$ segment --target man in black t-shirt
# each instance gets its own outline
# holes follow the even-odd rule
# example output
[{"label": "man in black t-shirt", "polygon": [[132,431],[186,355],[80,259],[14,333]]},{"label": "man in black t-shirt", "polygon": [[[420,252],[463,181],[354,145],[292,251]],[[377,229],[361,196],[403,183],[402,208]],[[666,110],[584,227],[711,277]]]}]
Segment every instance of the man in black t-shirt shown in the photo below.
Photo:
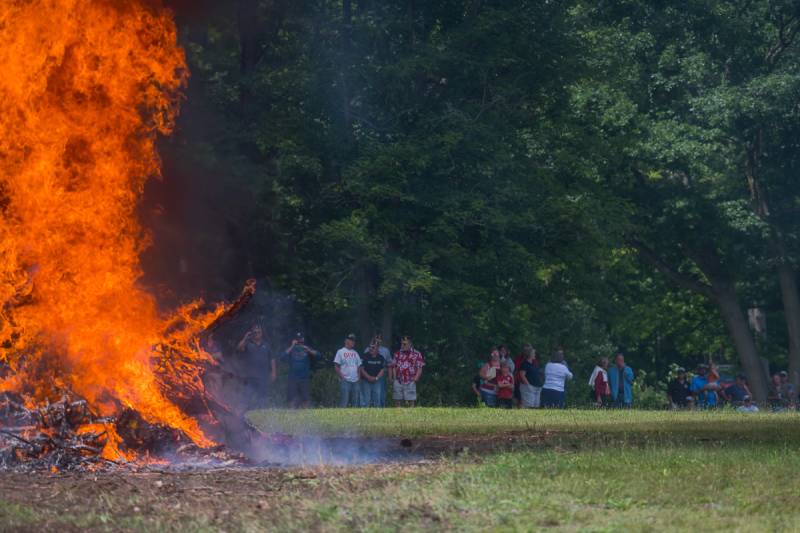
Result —
[{"label": "man in black t-shirt", "polygon": [[360,368],[361,380],[361,407],[381,407],[381,402],[380,397],[382,383],[381,379],[384,375],[386,371],[386,360],[379,352],[377,343],[373,342],[368,349],[362,358],[362,364]]},{"label": "man in black t-shirt", "polygon": [[686,378],[686,370],[682,367],[677,369],[677,377],[668,385],[668,395],[673,408],[674,409],[683,409],[688,407],[692,397],[689,384]]}]

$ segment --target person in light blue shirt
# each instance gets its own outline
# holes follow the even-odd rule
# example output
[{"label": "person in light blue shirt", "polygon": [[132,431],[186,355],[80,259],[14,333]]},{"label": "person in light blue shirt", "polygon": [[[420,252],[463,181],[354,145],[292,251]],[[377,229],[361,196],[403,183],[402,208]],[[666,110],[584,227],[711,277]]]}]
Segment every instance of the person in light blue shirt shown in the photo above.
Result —
[{"label": "person in light blue shirt", "polygon": [[632,369],[626,365],[623,354],[619,352],[615,354],[615,365],[607,370],[608,374],[612,405],[617,408],[630,408],[632,405],[632,384],[634,379],[634,375]]},{"label": "person in light blue shirt", "polygon": [[704,364],[700,364],[697,368],[697,373],[692,380],[690,390],[696,399],[695,404],[700,408],[713,408],[717,406],[717,393],[714,384],[710,383],[707,375],[708,371],[708,365]]}]

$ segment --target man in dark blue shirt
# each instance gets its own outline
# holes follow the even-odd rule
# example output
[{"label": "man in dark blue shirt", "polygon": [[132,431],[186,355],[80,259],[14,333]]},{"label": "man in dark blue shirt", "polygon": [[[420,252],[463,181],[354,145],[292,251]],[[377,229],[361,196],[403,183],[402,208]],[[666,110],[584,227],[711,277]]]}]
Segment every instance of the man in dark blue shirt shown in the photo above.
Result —
[{"label": "man in dark blue shirt", "polygon": [[[246,396],[245,402],[250,409],[263,406],[266,400],[269,381],[275,382],[277,375],[276,360],[271,357],[270,350],[260,325],[254,324],[247,332],[237,345],[237,351],[241,354],[239,358],[239,369],[237,373],[241,374],[245,382]],[[265,368],[269,366],[269,375]]]},{"label": "man in dark blue shirt", "polygon": [[311,371],[314,358],[318,356],[318,352],[305,344],[303,333],[297,333],[294,338],[291,345],[284,353],[284,359],[288,359],[289,367],[287,389],[287,403],[289,407],[297,408],[301,407],[306,408],[310,406],[311,399],[310,394]]},{"label": "man in dark blue shirt", "polygon": [[742,374],[737,375],[735,383],[729,386],[721,391],[723,398],[733,406],[738,406],[743,404],[747,396],[753,397],[752,396],[746,382],[746,377]]}]

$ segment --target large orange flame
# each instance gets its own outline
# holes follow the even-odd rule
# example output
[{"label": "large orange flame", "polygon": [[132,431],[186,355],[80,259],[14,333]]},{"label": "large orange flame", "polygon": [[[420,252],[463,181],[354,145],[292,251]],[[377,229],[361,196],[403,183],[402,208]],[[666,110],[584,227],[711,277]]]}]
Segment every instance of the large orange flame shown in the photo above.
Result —
[{"label": "large orange flame", "polygon": [[134,212],[146,181],[160,172],[154,143],[157,135],[170,133],[187,76],[183,51],[177,46],[176,29],[170,13],[155,0],[4,0],[0,5],[0,175],[0,361],[12,370],[0,382],[0,389],[26,393],[31,401],[42,401],[64,388],[85,397],[101,414],[110,415],[127,406],[137,410],[147,422],[166,424],[180,430],[201,446],[212,444],[195,421],[165,396],[154,363],[154,346],[174,346],[200,363],[208,356],[192,343],[192,337],[221,311],[198,316],[196,306],[180,310],[176,319],[159,315],[155,299],[136,284],[142,274],[138,257],[147,242]]}]

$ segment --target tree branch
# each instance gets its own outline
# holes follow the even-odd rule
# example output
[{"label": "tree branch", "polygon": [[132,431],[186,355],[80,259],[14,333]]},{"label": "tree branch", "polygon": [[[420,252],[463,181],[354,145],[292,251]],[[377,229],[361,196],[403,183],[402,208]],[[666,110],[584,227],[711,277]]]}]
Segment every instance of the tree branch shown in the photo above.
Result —
[{"label": "tree branch", "polygon": [[781,22],[779,29],[778,41],[769,50],[766,55],[765,59],[768,65],[774,65],[777,61],[782,53],[791,45],[800,28],[800,21],[796,18],[791,18],[786,22]]},{"label": "tree branch", "polygon": [[682,287],[710,298],[714,295],[711,286],[698,280],[691,276],[682,273],[668,264],[652,249],[637,239],[629,239],[629,242],[638,252],[640,256],[653,266],[660,272]]}]

